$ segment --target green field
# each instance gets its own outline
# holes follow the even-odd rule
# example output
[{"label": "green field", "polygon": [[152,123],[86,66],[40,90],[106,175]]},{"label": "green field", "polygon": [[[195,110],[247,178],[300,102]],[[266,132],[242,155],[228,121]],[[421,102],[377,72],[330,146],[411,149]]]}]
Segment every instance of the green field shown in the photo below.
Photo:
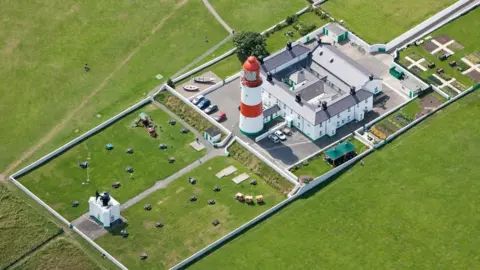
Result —
[{"label": "green field", "polygon": [[[141,98],[162,81],[156,79],[154,75],[161,74],[166,78],[176,72],[220,41],[228,34],[214,18],[201,1],[166,0],[162,1],[72,1],[32,1],[21,0],[17,1],[1,1],[0,7],[2,11],[0,39],[4,41],[0,46],[0,96],[0,115],[9,115],[0,120],[2,130],[0,152],[0,172],[15,160],[24,164],[36,159],[78,135],[75,130],[83,132],[112,116]],[[92,71],[87,74],[83,69],[85,62],[90,65]],[[209,42],[204,42],[204,36],[208,36]],[[20,159],[23,152],[25,159]],[[14,172],[11,166],[9,173]]]},{"label": "green field", "polygon": [[[101,237],[97,242],[130,269],[163,269],[172,266],[236,228],[286,198],[234,159],[221,156],[213,159],[173,182],[165,189],[160,190],[133,206],[122,212],[128,225],[124,227],[130,234],[128,238],[124,239],[118,234],[119,228],[111,234]],[[255,196],[263,193],[265,200],[265,205],[248,205],[237,201],[233,198],[237,192]],[[235,174],[219,179],[214,175],[230,165],[234,165],[238,169]],[[232,178],[246,171],[252,177],[239,185],[234,184]],[[143,262],[138,256],[144,251],[150,256]],[[187,181],[190,176],[198,180],[194,186]],[[152,211],[145,211],[143,208],[147,203],[152,205]],[[160,221],[165,224],[163,228],[156,228],[155,223]],[[214,219],[218,219],[221,224],[215,227],[211,224]],[[216,199],[216,205],[210,205],[206,202],[210,199]],[[193,195],[197,196],[197,202],[190,202],[189,198]],[[255,178],[258,184],[254,186],[248,183]],[[215,184],[222,190],[218,192],[213,191]]]},{"label": "green field", "polygon": [[329,0],[319,6],[329,13],[337,20],[344,20],[346,26],[356,34],[370,44],[374,44],[378,43],[385,44],[443,9],[456,2],[455,0],[424,0],[420,1],[414,0],[404,0],[400,1],[396,0],[375,1],[355,0]]},{"label": "green field", "polygon": [[[322,175],[327,172],[333,168],[328,162],[324,160],[324,156],[322,151],[322,153],[318,154],[307,161],[300,164],[291,169],[291,170],[296,176],[309,175],[315,178]],[[351,137],[347,139],[354,145],[356,149],[356,153],[358,154],[362,153],[368,149],[368,147],[357,139]]]},{"label": "green field", "polygon": [[0,268],[3,269],[9,264],[18,259],[24,254],[41,244],[58,233],[60,229],[55,224],[46,218],[40,215],[24,201],[10,192],[9,190],[0,183]]},{"label": "green field", "polygon": [[342,174],[332,183],[320,190],[310,192],[273,216],[194,265],[190,269],[276,269],[280,266],[285,269],[476,269],[480,263],[480,244],[476,240],[480,234],[480,214],[478,206],[480,195],[480,171],[476,162],[480,140],[480,93],[477,91],[449,106],[390,144],[365,158],[365,166],[357,165]]},{"label": "green field", "polygon": [[38,250],[33,254],[29,256],[14,267],[13,269],[24,270],[58,269],[81,270],[89,270],[102,269],[99,265],[94,262],[82,249],[79,245],[63,237],[59,237],[45,245],[45,246]]},{"label": "green field", "polygon": [[243,1],[225,0],[208,0],[211,4],[226,23],[233,29],[237,31],[241,31],[244,30],[261,32],[283,20],[288,16],[294,14],[310,4],[304,0],[273,0],[261,1],[247,0]]},{"label": "green field", "polygon": [[[96,190],[102,191],[106,190],[110,192],[115,199],[122,203],[150,187],[158,180],[166,178],[204,155],[205,151],[197,152],[188,145],[196,139],[192,132],[185,134],[181,134],[182,125],[178,122],[174,127],[167,123],[171,118],[164,112],[152,105],[148,105],[127,116],[118,122],[83,142],[36,170],[19,179],[26,187],[69,220],[76,218],[88,211],[88,198],[94,195]],[[163,132],[157,127],[158,138],[152,138],[143,127],[131,127],[131,121],[138,117],[140,112],[145,112],[151,116],[154,122],[162,128]],[[89,169],[83,169],[78,166],[78,162],[89,161]],[[133,179],[129,179],[131,175],[124,170],[130,165],[134,168]],[[111,188],[112,182],[121,182],[121,187],[117,189]],[[115,149],[108,151],[104,148],[107,143],[112,143]],[[74,209],[70,204],[74,200],[79,201],[80,205]],[[167,144],[168,150],[162,150],[158,148],[160,143]],[[168,161],[168,157],[175,157],[176,161],[172,165]],[[124,151],[128,148],[133,148],[134,154],[128,154]]]},{"label": "green field", "polygon": [[[418,75],[424,79],[434,84],[428,77],[435,72],[438,68],[442,68],[449,77],[454,77],[458,82],[462,84],[464,89],[458,89],[462,91],[475,84],[475,81],[465,75],[461,74],[461,72],[449,66],[449,62],[455,61],[465,69],[469,67],[460,60],[464,57],[475,52],[480,53],[480,49],[478,45],[480,41],[480,31],[471,31],[471,29],[480,29],[480,20],[478,20],[480,13],[480,8],[476,8],[476,9],[448,24],[428,35],[434,38],[440,35],[447,35],[460,44],[464,49],[454,49],[454,54],[445,61],[441,61],[436,57],[420,46],[412,46],[401,52],[399,57],[399,61],[408,67],[411,63],[404,57],[414,54],[419,56],[429,62],[435,63],[437,67],[419,73]],[[455,96],[458,92],[453,92],[450,96]],[[448,95],[450,91],[446,90]]]}]

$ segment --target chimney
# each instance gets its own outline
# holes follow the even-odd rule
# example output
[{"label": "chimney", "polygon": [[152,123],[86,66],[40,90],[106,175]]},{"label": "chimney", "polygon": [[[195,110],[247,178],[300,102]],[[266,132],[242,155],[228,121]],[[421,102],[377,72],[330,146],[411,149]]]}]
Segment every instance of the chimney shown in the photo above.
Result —
[{"label": "chimney", "polygon": [[257,58],[261,66],[262,65],[264,64],[263,56],[260,56]]},{"label": "chimney", "polygon": [[322,101],[322,108],[325,112],[327,109],[327,102],[326,101]]},{"label": "chimney", "polygon": [[323,51],[320,51],[319,55],[322,56],[323,55]]},{"label": "chimney", "polygon": [[299,103],[301,102],[301,98],[300,94],[296,94],[295,99],[296,102]]},{"label": "chimney", "polygon": [[100,197],[100,195],[98,191],[98,189],[95,194],[96,198],[97,201],[98,197]]},{"label": "chimney", "polygon": [[268,82],[272,82],[273,78],[271,73],[269,71],[267,74],[267,80]]},{"label": "chimney", "polygon": [[292,49],[292,43],[291,42],[287,42],[287,46],[286,47],[288,51],[291,51]]},{"label": "chimney", "polygon": [[350,93],[353,97],[356,93],[356,87],[354,86],[353,85],[350,89]]},{"label": "chimney", "polygon": [[374,77],[374,75],[372,74],[369,75],[369,80],[372,81]]},{"label": "chimney", "polygon": [[332,57],[330,60],[330,63],[333,63],[334,59]]},{"label": "chimney", "polygon": [[109,192],[104,192],[104,195],[102,197],[103,206],[108,206],[109,200],[110,202],[110,197],[108,193]]}]

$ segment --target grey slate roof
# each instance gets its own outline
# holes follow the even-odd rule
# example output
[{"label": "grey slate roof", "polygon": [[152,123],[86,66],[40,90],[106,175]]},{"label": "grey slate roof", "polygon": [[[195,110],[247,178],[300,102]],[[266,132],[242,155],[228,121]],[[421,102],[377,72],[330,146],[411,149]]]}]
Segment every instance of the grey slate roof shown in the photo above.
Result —
[{"label": "grey slate roof", "polygon": [[263,67],[266,72],[267,72],[276,68],[284,64],[293,59],[310,52],[311,50],[307,47],[301,44],[297,43],[296,44],[292,44],[292,49],[293,50],[289,51],[285,48],[274,54],[267,57],[263,60],[264,62]]},{"label": "grey slate roof", "polygon": [[279,110],[280,112],[280,108],[276,103],[275,105],[263,111],[263,115],[265,118],[274,114],[278,112]]},{"label": "grey slate roof", "polygon": [[333,23],[331,23],[324,27],[329,30],[328,31],[333,33],[337,35],[338,36],[344,34],[347,30],[338,25],[339,24]]},{"label": "grey slate roof", "polygon": [[363,89],[357,90],[355,96],[347,95],[340,99],[331,105],[327,105],[327,111],[321,110],[316,112],[314,125],[317,125],[334,116],[363,101],[374,95],[372,93]]},{"label": "grey slate roof", "polygon": [[[312,55],[312,60],[316,63],[335,76],[350,86],[354,86],[360,88],[369,80],[369,76],[374,74],[369,71],[363,66],[346,55],[333,46],[329,44],[323,44],[315,49]],[[375,80],[379,78],[374,76]],[[330,61],[333,59],[333,62]]]},{"label": "grey slate roof", "polygon": [[221,133],[220,129],[216,126],[212,126],[208,128],[204,131],[212,137],[214,137]]}]

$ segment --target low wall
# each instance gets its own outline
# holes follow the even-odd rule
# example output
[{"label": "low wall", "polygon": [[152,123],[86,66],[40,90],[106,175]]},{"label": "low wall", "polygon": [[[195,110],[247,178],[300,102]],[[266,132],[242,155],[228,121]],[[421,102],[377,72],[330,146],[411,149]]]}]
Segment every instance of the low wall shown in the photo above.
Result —
[{"label": "low wall", "polygon": [[[437,21],[448,15],[451,12],[467,4],[473,0],[459,0],[450,6],[439,12],[421,23],[407,31],[398,37],[387,43],[387,50],[391,50],[396,48],[397,46],[401,46],[404,42],[418,34],[420,34],[419,38],[428,33],[421,33],[426,29]],[[442,25],[446,23],[451,20],[446,20]],[[437,28],[432,28],[429,32],[434,30]],[[405,46],[406,44],[402,45]]]},{"label": "low wall", "polygon": [[322,176],[318,177],[308,184],[304,185],[297,193],[296,196],[299,196],[305,193],[313,188],[329,179],[331,177],[342,171],[367,155],[373,152],[375,148],[371,148],[366,151],[339,166],[338,166],[322,175]]},{"label": "low wall", "polygon": [[255,142],[258,142],[264,139],[277,130],[287,125],[287,122],[285,121],[273,127],[264,133],[260,135],[255,138]]},{"label": "low wall", "polygon": [[287,170],[289,170],[295,166],[296,166],[303,163],[303,162],[312,158],[320,154],[325,151],[325,150],[330,148],[337,144],[338,144],[339,141],[347,140],[346,139],[351,136],[351,134],[349,134],[345,136],[321,149],[310,155],[306,157],[295,163],[287,168]]},{"label": "low wall", "polygon": [[[352,42],[363,48],[366,52],[370,52],[371,51],[370,46],[370,44],[369,44],[359,37],[350,31],[348,33],[348,39]],[[348,32],[348,29],[347,30]]]},{"label": "low wall", "polygon": [[237,48],[234,48],[229,51],[216,58],[209,61],[185,73],[171,80],[175,83],[176,83],[210,66],[222,60],[235,53],[236,49]]},{"label": "low wall", "polygon": [[93,135],[114,123],[120,119],[134,111],[143,106],[151,101],[151,96],[142,100],[136,104],[130,107],[113,117],[109,119],[97,126],[76,138],[36,161],[13,174],[13,178],[18,178],[28,172],[47,162],[54,157],[58,156],[72,147]]},{"label": "low wall", "polygon": [[[165,89],[180,99],[186,104],[192,108],[197,112],[203,117],[209,121],[209,122],[215,126],[216,126],[226,134],[228,134],[230,131],[207,114],[196,106],[191,103],[188,99],[184,97],[169,86],[167,85]],[[203,131],[198,131],[201,132]]]},{"label": "low wall", "polygon": [[221,81],[203,90],[188,98],[188,100],[192,101],[195,97],[202,95],[204,96],[216,90],[224,85],[224,81]]},{"label": "low wall", "polygon": [[411,102],[412,102],[416,99],[414,98],[412,98],[397,106],[393,108],[389,111],[383,115],[373,120],[361,127],[356,130],[357,132],[361,132],[366,130],[368,129],[375,124],[392,114],[397,111]]},{"label": "low wall", "polygon": [[29,190],[20,183],[11,175],[9,178],[11,182],[24,192],[30,197],[42,206],[49,212],[58,219],[71,228],[76,232],[102,254],[118,267],[123,270],[127,270],[127,268],[102,248],[75,227],[67,220],[53,209],[44,202]]},{"label": "low wall", "polygon": [[327,1],[328,0],[318,0],[320,1],[315,1],[312,5],[315,7]]},{"label": "low wall", "polygon": [[385,44],[372,44],[371,46],[370,44],[369,51],[371,53],[377,52],[386,51],[387,49],[387,48]]},{"label": "low wall", "polygon": [[245,148],[252,153],[258,158],[260,159],[276,171],[294,185],[298,184],[297,178],[294,174],[287,170],[282,169],[266,158],[264,156],[254,149],[249,145],[239,138],[235,136],[235,140],[239,143]]},{"label": "low wall", "polygon": [[311,40],[316,38],[323,33],[325,26],[329,24],[328,22],[327,24],[326,24],[315,30],[300,38],[299,38],[296,42],[304,44]]},{"label": "low wall", "polygon": [[422,90],[424,90],[428,88],[429,86],[430,85],[424,82],[424,81],[420,79],[409,71],[408,69],[403,67],[397,63],[393,60],[390,67],[395,67],[398,71],[402,71],[410,78],[414,78],[416,82],[420,84],[422,86]]},{"label": "low wall", "polygon": [[432,84],[431,86],[433,90],[448,100],[448,99],[452,98],[451,97],[436,86]]},{"label": "low wall", "polygon": [[221,148],[225,146],[232,137],[233,136],[233,132],[229,132],[231,133],[228,133],[226,137],[222,141],[218,143],[214,143],[214,147],[219,148]]}]

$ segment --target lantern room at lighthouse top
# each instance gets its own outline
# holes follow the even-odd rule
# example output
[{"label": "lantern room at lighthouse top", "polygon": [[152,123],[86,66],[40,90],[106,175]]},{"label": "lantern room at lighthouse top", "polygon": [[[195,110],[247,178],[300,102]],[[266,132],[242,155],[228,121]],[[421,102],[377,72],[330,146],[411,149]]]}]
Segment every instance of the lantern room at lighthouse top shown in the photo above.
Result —
[{"label": "lantern room at lighthouse top", "polygon": [[261,67],[259,62],[255,56],[251,56],[249,57],[248,57],[243,66],[244,76],[242,80],[243,84],[249,87],[255,87],[261,84],[262,80],[260,76],[260,69]]}]

